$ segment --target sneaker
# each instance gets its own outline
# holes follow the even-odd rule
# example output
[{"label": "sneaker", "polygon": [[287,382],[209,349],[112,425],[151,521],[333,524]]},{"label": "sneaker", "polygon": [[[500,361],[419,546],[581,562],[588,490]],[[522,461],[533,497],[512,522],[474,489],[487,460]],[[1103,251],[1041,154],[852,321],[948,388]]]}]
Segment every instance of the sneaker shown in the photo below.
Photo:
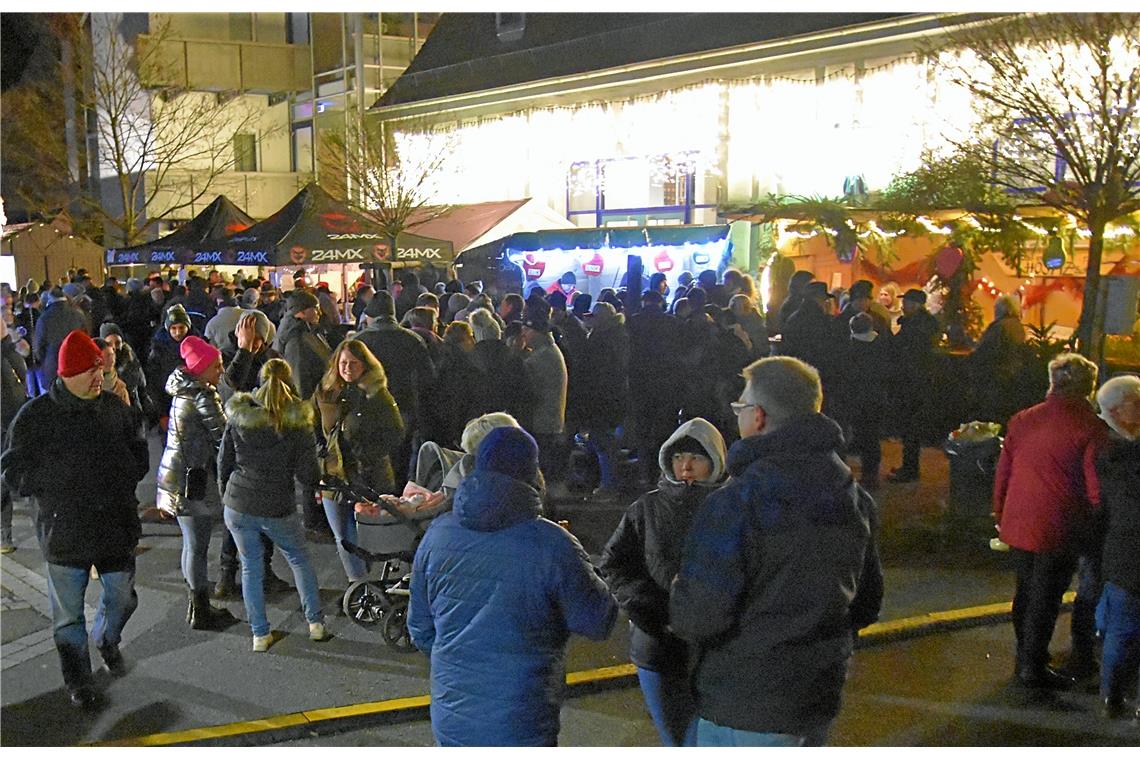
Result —
[{"label": "sneaker", "polygon": [[10,554],[16,551],[16,547],[15,544],[5,539],[0,545],[0,554],[5,555]]},{"label": "sneaker", "polygon": [[309,636],[310,640],[318,642],[325,641],[331,637],[323,622],[318,622],[314,623],[309,623]]},{"label": "sneaker", "polygon": [[86,684],[74,687],[69,687],[68,691],[68,695],[71,705],[81,710],[88,711],[93,710],[100,706],[100,696],[91,685]]},{"label": "sneaker", "polygon": [[265,652],[269,649],[273,642],[273,635],[271,633],[264,636],[253,635],[252,651],[257,652]]}]

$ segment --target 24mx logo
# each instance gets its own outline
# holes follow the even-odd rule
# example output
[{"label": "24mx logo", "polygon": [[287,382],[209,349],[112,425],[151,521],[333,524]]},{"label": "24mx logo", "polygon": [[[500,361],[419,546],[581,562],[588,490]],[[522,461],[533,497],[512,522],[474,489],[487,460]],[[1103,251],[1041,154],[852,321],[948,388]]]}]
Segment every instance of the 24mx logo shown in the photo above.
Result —
[{"label": "24mx logo", "polygon": [[361,248],[350,248],[348,249],[330,249],[324,250],[316,249],[312,251],[312,256],[311,260],[314,262],[329,261],[334,262],[363,261],[365,257]]},{"label": "24mx logo", "polygon": [[222,251],[210,251],[208,252],[196,252],[193,259],[194,263],[222,263]]},{"label": "24mx logo", "polygon": [[150,254],[150,263],[175,263],[175,254],[173,250],[169,250],[167,251],[155,251]]},{"label": "24mx logo", "polygon": [[365,233],[338,234],[330,234],[325,237],[330,240],[364,240],[381,239],[383,236],[377,233]]},{"label": "24mx logo", "polygon": [[236,263],[241,264],[269,264],[267,251],[237,251],[236,256]]}]

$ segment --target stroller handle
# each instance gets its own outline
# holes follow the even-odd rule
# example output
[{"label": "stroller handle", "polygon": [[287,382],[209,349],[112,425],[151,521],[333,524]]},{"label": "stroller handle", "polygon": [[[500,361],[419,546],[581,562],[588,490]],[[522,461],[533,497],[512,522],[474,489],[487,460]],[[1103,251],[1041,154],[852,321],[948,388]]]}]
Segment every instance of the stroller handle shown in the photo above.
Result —
[{"label": "stroller handle", "polygon": [[[382,504],[381,495],[373,489],[363,484],[347,482],[341,479],[325,475],[317,489],[330,491],[353,500],[378,504]],[[392,516],[396,521],[417,532],[422,532],[419,523],[399,510],[394,508],[383,507],[386,513]]]}]

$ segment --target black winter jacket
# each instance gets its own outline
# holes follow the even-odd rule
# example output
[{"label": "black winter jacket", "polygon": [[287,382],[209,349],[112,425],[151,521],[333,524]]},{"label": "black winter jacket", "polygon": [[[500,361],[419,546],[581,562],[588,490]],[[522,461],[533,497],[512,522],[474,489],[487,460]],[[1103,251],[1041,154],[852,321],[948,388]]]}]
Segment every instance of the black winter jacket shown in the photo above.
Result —
[{"label": "black winter jacket", "polygon": [[715,724],[750,731],[803,735],[823,729],[836,717],[856,631],[877,619],[882,597],[882,574],[874,539],[876,521],[874,500],[854,482],[851,472],[836,452],[843,444],[840,428],[824,415],[815,414],[793,419],[777,430],[739,440],[729,451],[730,482],[708,499],[691,526],[680,572],[671,590],[670,619],[674,632],[693,646],[694,682],[699,715]]},{"label": "black winter jacket", "polygon": [[256,353],[243,349],[228,346],[222,350],[225,368],[224,375],[227,384],[235,391],[250,392],[259,386],[259,373],[264,364],[273,358],[284,358],[279,353],[268,345],[264,345],[261,350]]},{"label": "black winter jacket", "polygon": [[281,433],[274,427],[268,413],[252,393],[238,392],[230,399],[226,406],[227,422],[217,460],[219,490],[225,506],[238,512],[261,517],[280,518],[295,513],[294,481],[309,489],[315,489],[320,479],[320,470],[316,454],[313,410],[311,405],[298,400],[287,407]]},{"label": "black winter jacket", "polygon": [[1107,513],[1107,530],[1103,553],[1103,569],[1104,579],[1119,586],[1135,596],[1140,597],[1140,530],[1140,440],[1126,440],[1113,434],[1111,444],[1097,457],[1096,468],[1101,490],[1102,506]]},{"label": "black winter jacket", "polygon": [[327,369],[332,350],[316,330],[306,323],[292,315],[286,315],[281,320],[273,346],[291,367],[293,378],[293,384],[303,399],[310,398],[318,386],[322,377]]},{"label": "black winter jacket", "polygon": [[410,330],[399,326],[394,320],[382,317],[357,334],[356,338],[365,344],[384,367],[388,380],[388,387],[398,406],[409,435],[419,427],[421,399],[433,382],[435,371],[423,339]]},{"label": "black winter jacket", "polygon": [[105,391],[93,400],[78,399],[57,379],[48,392],[26,403],[11,425],[9,446],[0,460],[3,477],[18,495],[37,497],[36,527],[39,541],[47,563],[87,568],[93,563],[103,572],[119,571],[130,565],[141,531],[134,488],[149,470],[148,446],[129,408],[115,395]]}]

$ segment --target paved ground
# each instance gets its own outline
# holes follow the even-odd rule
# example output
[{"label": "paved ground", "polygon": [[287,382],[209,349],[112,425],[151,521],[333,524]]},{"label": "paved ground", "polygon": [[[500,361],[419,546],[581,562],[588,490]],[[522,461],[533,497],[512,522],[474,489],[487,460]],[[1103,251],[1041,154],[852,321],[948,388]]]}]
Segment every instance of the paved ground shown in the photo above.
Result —
[{"label": "paved ground", "polygon": [[[109,705],[95,716],[79,715],[68,707],[51,641],[42,562],[33,538],[30,511],[18,503],[15,523],[18,551],[0,560],[3,591],[0,743],[9,747],[132,741],[151,735],[292,715],[320,716],[319,709],[423,695],[428,691],[427,659],[416,653],[398,653],[382,644],[376,632],[332,616],[339,607],[344,575],[331,544],[310,545],[334,639],[321,645],[309,642],[294,592],[272,597],[268,616],[281,638],[266,655],[251,653],[248,627],[242,622],[221,633],[190,631],[185,624],[185,590],[179,571],[180,536],[175,524],[145,524],[138,563],[140,607],[125,631],[124,652],[132,666],[128,678],[104,684]],[[857,656],[847,706],[833,737],[838,744],[1036,744],[1033,735],[1059,741],[1071,731],[1070,721],[1091,721],[1091,697],[1030,708],[1007,703],[1002,686],[1010,669],[1009,625],[996,626],[863,650]],[[885,487],[878,495],[883,512],[882,542],[887,575],[883,620],[894,620],[952,608],[1007,602],[1013,585],[1006,556],[988,551],[986,519],[969,524],[947,520],[945,458],[936,450],[926,450],[922,483]],[[635,687],[574,697],[564,712],[564,745],[654,745],[656,740]],[[607,506],[578,501],[561,503],[558,510],[591,553],[597,553],[620,517],[622,504]],[[585,671],[626,664],[627,628],[621,623],[609,641],[598,644],[575,639],[570,647],[569,671]],[[351,732],[309,740],[319,744],[430,744],[430,733],[423,721],[385,728],[381,733]],[[1077,743],[1100,744],[1128,738],[1094,726],[1075,733]],[[957,717],[991,713],[982,723],[999,727],[968,729]],[[884,468],[898,463],[898,446],[886,447]],[[905,725],[881,720],[885,713],[908,716]],[[94,605],[99,585],[93,582],[87,604]],[[228,607],[244,620],[241,603],[234,601]],[[215,536],[211,559],[212,578],[219,539]],[[279,557],[277,574],[290,577]],[[249,736],[221,743],[257,742]],[[149,482],[140,488],[140,496],[154,487]],[[1047,727],[1059,719],[1057,732]]]}]

